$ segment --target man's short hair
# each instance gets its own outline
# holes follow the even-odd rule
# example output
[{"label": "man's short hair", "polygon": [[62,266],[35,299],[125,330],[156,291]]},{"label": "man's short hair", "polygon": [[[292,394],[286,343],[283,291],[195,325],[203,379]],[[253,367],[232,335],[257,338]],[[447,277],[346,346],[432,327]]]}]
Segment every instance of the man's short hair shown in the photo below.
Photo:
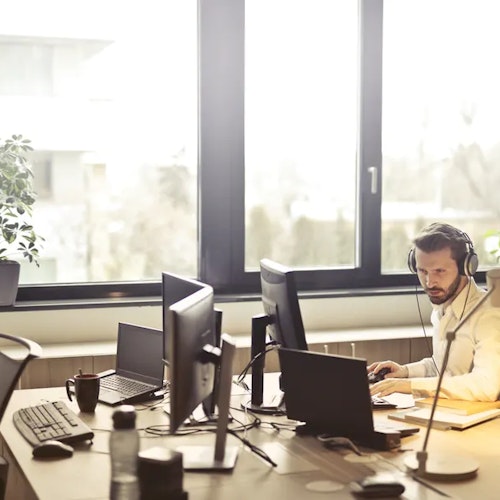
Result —
[{"label": "man's short hair", "polygon": [[413,246],[410,250],[408,256],[408,266],[411,272],[418,273],[415,255],[416,248],[426,253],[438,251],[448,247],[451,251],[451,256],[456,262],[459,274],[470,277],[474,275],[478,268],[478,257],[474,250],[472,241],[466,233],[446,223],[432,223],[421,231],[413,241]]},{"label": "man's short hair", "polygon": [[444,223],[433,223],[422,229],[413,241],[414,246],[424,252],[428,253],[441,250],[449,247],[451,250],[451,256],[456,261],[459,266],[468,252],[472,249],[473,245],[471,240],[467,234],[451,225]]}]

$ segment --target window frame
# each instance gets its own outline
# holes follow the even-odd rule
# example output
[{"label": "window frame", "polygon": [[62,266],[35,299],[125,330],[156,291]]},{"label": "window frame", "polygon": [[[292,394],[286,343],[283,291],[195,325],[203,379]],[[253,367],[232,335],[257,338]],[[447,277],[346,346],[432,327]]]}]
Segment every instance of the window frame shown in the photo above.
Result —
[{"label": "window frame", "polygon": [[[199,97],[198,248],[199,279],[212,285],[217,294],[235,296],[251,293],[256,294],[260,292],[259,271],[244,272],[245,235],[244,136],[244,94],[245,0],[198,0]],[[400,274],[381,274],[381,220],[382,152],[381,144],[382,86],[383,0],[359,0],[360,23],[359,100],[358,194],[357,203],[359,222],[356,229],[357,247],[357,265],[352,269],[296,270],[297,287],[301,292],[334,293],[343,290],[347,293],[387,292],[389,288],[407,288],[416,284],[416,278],[408,272]],[[77,284],[20,285],[17,301],[54,301],[140,298],[161,296],[160,277],[158,281],[85,283]],[[369,171],[370,166],[377,169],[376,192],[372,192],[372,178]],[[484,280],[484,273],[478,273],[478,281]]]},{"label": "window frame", "polygon": [[[200,151],[202,207],[200,277],[213,285],[218,292],[234,294],[259,291],[259,273],[244,271],[244,84],[244,1],[208,0],[200,10],[201,47],[200,56]],[[381,151],[382,41],[383,0],[363,0],[359,2],[360,14],[360,50],[359,161],[358,170],[359,190],[357,202],[360,216],[357,229],[358,265],[353,269],[296,270],[297,287],[302,290],[323,291],[327,290],[409,285],[415,281],[407,275],[384,276],[380,273],[381,250],[381,175],[382,155]],[[371,192],[372,180],[368,168],[375,165],[378,172],[376,193]],[[225,65],[212,64],[219,56],[225,60]],[[224,196],[215,188],[225,186]],[[213,144],[224,145],[224,150],[213,146]],[[224,106],[216,106],[224,98]]]}]

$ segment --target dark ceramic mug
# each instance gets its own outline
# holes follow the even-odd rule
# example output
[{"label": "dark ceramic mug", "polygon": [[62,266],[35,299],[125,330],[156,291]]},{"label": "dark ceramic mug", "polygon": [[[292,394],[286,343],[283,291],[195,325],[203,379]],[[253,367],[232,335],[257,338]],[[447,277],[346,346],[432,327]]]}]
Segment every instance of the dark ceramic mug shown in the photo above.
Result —
[{"label": "dark ceramic mug", "polygon": [[100,379],[99,375],[90,373],[75,374],[73,378],[67,379],[65,383],[66,386],[66,390],[69,400],[72,401],[72,395],[70,390],[70,386],[73,385],[77,403],[81,412],[94,412],[98,401],[100,385]]}]

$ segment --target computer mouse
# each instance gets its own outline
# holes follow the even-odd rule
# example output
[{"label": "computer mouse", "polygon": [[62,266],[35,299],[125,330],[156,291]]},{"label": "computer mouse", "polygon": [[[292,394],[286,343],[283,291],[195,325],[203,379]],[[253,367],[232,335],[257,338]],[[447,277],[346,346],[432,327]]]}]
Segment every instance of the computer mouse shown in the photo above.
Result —
[{"label": "computer mouse", "polygon": [[386,374],[391,372],[390,368],[382,368],[382,369],[377,372],[378,373],[370,372],[368,375],[368,380],[370,384],[373,384],[382,380],[383,380]]},{"label": "computer mouse", "polygon": [[394,498],[400,496],[405,490],[404,485],[395,480],[395,478],[390,474],[381,473],[371,476],[369,476],[361,480],[351,483],[351,491],[353,495],[359,498]]},{"label": "computer mouse", "polygon": [[39,444],[34,447],[32,451],[33,457],[38,458],[57,458],[72,457],[74,449],[71,446],[56,440],[49,440]]}]

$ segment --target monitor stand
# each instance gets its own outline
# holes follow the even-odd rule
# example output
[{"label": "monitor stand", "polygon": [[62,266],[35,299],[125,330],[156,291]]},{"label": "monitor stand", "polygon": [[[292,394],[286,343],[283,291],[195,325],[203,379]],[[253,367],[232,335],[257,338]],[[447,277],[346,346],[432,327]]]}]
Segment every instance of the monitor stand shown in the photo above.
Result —
[{"label": "monitor stand", "polygon": [[[218,391],[220,374],[220,363],[216,363],[214,377],[214,381],[212,393],[202,402],[203,411],[209,423],[210,422],[217,422],[216,405],[216,400]],[[215,346],[221,349],[222,318],[223,314],[222,310],[214,309],[214,318]]]},{"label": "monitor stand", "polygon": [[177,448],[177,451],[181,452],[183,456],[183,466],[184,470],[198,471],[225,471],[232,470],[236,463],[239,451],[239,446],[226,446],[232,379],[232,373],[233,361],[235,350],[235,345],[227,334],[221,334],[221,341],[220,372],[218,398],[217,405],[219,410],[218,415],[216,433],[215,446],[206,445],[202,446],[190,445]]},{"label": "monitor stand", "polygon": [[273,394],[268,398],[264,398],[264,375],[266,344],[267,327],[272,321],[272,316],[262,314],[252,317],[251,350],[252,369],[251,370],[251,400],[240,403],[242,407],[257,414],[282,415],[285,413],[283,405],[282,393]]}]

